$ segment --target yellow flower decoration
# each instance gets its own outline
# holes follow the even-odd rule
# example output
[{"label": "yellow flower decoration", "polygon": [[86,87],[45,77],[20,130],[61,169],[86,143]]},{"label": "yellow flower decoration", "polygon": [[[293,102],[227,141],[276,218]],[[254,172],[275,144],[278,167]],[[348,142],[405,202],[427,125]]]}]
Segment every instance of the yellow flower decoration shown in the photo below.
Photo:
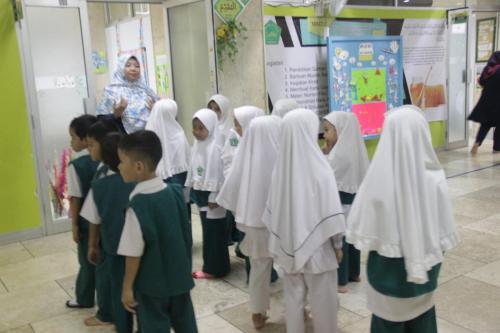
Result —
[{"label": "yellow flower decoration", "polygon": [[239,38],[244,40],[248,38],[245,36],[246,28],[242,23],[235,20],[231,20],[221,25],[216,29],[217,55],[217,60],[219,65],[219,69],[222,70],[223,61],[225,57],[234,62],[235,56],[238,52],[237,43]]}]

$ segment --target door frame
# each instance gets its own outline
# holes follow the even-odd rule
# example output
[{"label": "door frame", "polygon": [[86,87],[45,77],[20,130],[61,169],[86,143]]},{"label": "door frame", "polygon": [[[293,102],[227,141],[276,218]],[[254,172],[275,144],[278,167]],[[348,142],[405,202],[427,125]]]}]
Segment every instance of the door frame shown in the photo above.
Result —
[{"label": "door frame", "polygon": [[[49,235],[71,230],[70,218],[61,218],[54,221],[50,207],[49,189],[49,180],[45,165],[45,160],[43,155],[41,125],[40,113],[38,105],[36,85],[32,57],[29,32],[29,24],[25,15],[17,22],[16,27],[21,57],[26,100],[30,126],[30,130],[37,177],[37,189],[36,193],[39,203],[43,235]],[[84,107],[85,113],[94,115],[96,102],[95,97],[95,84],[92,69],[90,34],[87,7],[87,2],[84,0],[24,0],[22,4],[22,12],[26,14],[26,7],[72,8],[79,9],[82,37],[82,44],[84,52],[84,63],[87,82],[87,97],[82,100]]]},{"label": "door frame", "polygon": [[197,2],[204,2],[206,10],[207,30],[207,38],[209,49],[207,50],[209,59],[209,74],[211,91],[214,94],[218,92],[218,78],[216,60],[216,53],[215,55],[216,48],[214,34],[214,14],[211,0],[165,0],[163,3],[164,24],[166,53],[169,65],[169,73],[168,73],[172,83],[171,97],[175,99],[174,89],[175,83],[173,75],[170,41],[170,36],[168,16],[168,9]]},{"label": "door frame", "polygon": [[[465,147],[468,145],[469,135],[469,127],[467,119],[469,112],[469,108],[470,94],[469,87],[471,80],[470,67],[471,69],[471,58],[469,49],[471,44],[471,12],[469,8],[459,8],[447,10],[447,25],[448,29],[447,38],[447,61],[446,65],[447,87],[447,109],[446,132],[446,148],[447,150]],[[454,142],[450,142],[449,135],[450,137],[450,119],[451,107],[450,84],[449,80],[450,74],[450,59],[449,55],[451,40],[451,23],[452,18],[458,16],[453,14],[463,14],[467,18],[466,41],[467,42],[465,55],[466,57],[466,66],[464,74],[465,76],[465,124],[464,129],[465,138],[466,139]]]}]

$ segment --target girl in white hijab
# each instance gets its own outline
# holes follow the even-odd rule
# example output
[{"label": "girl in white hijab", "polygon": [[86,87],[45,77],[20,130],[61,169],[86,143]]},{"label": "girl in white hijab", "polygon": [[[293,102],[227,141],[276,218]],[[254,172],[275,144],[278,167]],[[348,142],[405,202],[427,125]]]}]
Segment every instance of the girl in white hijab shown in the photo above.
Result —
[{"label": "girl in white hijab", "polygon": [[237,149],[243,133],[250,123],[250,121],[256,117],[262,116],[265,114],[263,110],[254,106],[242,106],[234,109],[234,126],[230,129],[228,137],[227,137],[223,148],[222,157],[224,167],[223,168],[224,177],[227,178],[231,166],[233,161],[233,158]]},{"label": "girl in white hijab", "polygon": [[286,324],[288,333],[305,333],[304,310],[307,294],[309,297],[315,333],[337,333],[337,321],[338,300],[337,291],[337,274],[338,262],[341,258],[342,238],[345,228],[344,216],[340,202],[334,173],[321,151],[317,142],[317,136],[319,128],[319,118],[312,112],[305,109],[298,109],[290,112],[284,117],[282,123],[278,157],[273,171],[268,201],[262,220],[270,232],[269,249],[275,261],[285,273],[283,277],[286,306]]},{"label": "girl in white hijab", "polygon": [[146,129],[155,132],[160,139],[162,146],[163,156],[157,167],[157,175],[167,182],[176,183],[183,186],[186,180],[187,173],[191,156],[190,155],[190,146],[188,142],[184,131],[176,119],[178,111],[176,101],[169,99],[162,99],[157,102],[154,105],[146,125]]},{"label": "girl in white hijab", "polygon": [[[358,189],[361,184],[369,165],[369,160],[365,145],[362,136],[357,118],[353,113],[349,112],[333,111],[323,118],[324,137],[326,141],[326,146],[323,151],[327,156],[329,162],[335,174],[341,202],[344,212],[347,217],[351,205]],[[360,282],[360,251],[356,249],[353,245],[347,244],[344,239],[343,246],[343,257],[342,261],[339,265],[338,274],[339,292],[343,293],[347,292],[347,285],[349,281],[354,282]]]},{"label": "girl in white hijab", "polygon": [[203,109],[195,113],[193,117],[193,134],[195,141],[193,148],[190,166],[185,186],[191,187],[191,198],[199,208],[203,235],[203,270],[192,273],[194,278],[203,279],[222,277],[228,274],[230,269],[229,255],[226,242],[227,226],[226,211],[217,205],[215,199],[223,183],[221,152],[221,147],[216,139],[218,134],[217,117],[213,110]]},{"label": "girl in white hijab", "polygon": [[278,153],[280,126],[281,118],[273,116],[257,117],[252,120],[242,140],[235,157],[235,161],[217,199],[219,204],[234,213],[238,229],[244,232],[245,236],[241,244],[241,249],[244,254],[250,257],[251,268],[249,282],[250,305],[254,327],[260,330],[265,324],[267,311],[270,304],[270,277],[273,263],[271,255],[268,250],[269,233],[262,221],[262,217],[266,204],[272,172]]},{"label": "girl in white hijab", "polygon": [[211,110],[217,114],[218,120],[218,130],[219,134],[217,139],[219,140],[219,145],[224,145],[225,142],[233,125],[233,111],[231,108],[230,102],[228,98],[222,95],[217,94],[211,97],[208,103],[207,108]]},{"label": "girl in white hijab", "polygon": [[[222,152],[223,170],[224,178],[228,177],[235,153],[237,149],[243,133],[246,129],[253,118],[264,115],[264,111],[254,106],[243,106],[235,109],[234,112],[234,127],[231,128],[224,144]],[[246,260],[245,256],[241,252],[239,248],[239,243],[245,235],[236,228],[233,214],[229,211],[227,215],[229,228],[228,233],[228,246],[238,242],[235,251],[237,256]],[[249,266],[247,261],[247,270]]]},{"label": "girl in white hijab", "polygon": [[298,103],[293,99],[292,99],[284,98],[286,99],[281,99],[276,102],[273,109],[272,114],[278,116],[282,118],[286,115],[285,114],[291,111],[300,107]]},{"label": "girl in white hijab", "polygon": [[453,220],[451,204],[445,175],[432,147],[427,120],[416,106],[403,106],[388,113],[377,150],[351,209],[348,222],[347,241],[361,250],[370,251],[367,267],[368,282],[367,287],[368,308],[373,312],[371,332],[421,332],[430,333],[437,332],[433,293],[437,286],[437,280],[444,253],[458,244],[458,237]]}]

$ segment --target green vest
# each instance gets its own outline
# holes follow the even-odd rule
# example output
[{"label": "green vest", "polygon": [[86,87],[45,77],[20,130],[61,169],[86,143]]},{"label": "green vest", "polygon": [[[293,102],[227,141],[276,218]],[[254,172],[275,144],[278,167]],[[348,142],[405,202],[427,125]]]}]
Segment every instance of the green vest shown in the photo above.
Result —
[{"label": "green vest", "polygon": [[353,194],[341,191],[339,191],[339,193],[341,204],[346,205],[352,205],[353,202],[356,194],[355,193]]},{"label": "green vest", "polygon": [[410,298],[419,296],[426,294],[435,290],[437,286],[437,282],[441,264],[435,265],[428,273],[429,281],[424,284],[418,284],[407,282],[407,276],[405,267],[404,258],[389,258],[381,256],[376,251],[370,251],[367,266],[367,274],[369,283],[375,290],[384,295],[400,298]]},{"label": "green vest", "polygon": [[[82,199],[86,198],[91,186],[92,181],[97,169],[98,163],[92,160],[90,156],[86,154],[75,159],[68,163],[73,166],[77,175],[82,195]],[[87,230],[88,228],[88,221],[79,215],[78,218],[78,223],[82,231]]]},{"label": "green vest", "polygon": [[129,200],[129,196],[135,185],[134,183],[125,183],[119,173],[116,173],[96,180],[92,182],[92,189],[97,210],[102,221],[100,226],[101,242],[105,252],[112,255],[116,255],[125,220],[125,211]]},{"label": "green vest", "polygon": [[185,183],[187,178],[187,172],[184,172],[180,173],[173,175],[165,180],[166,183],[169,184],[177,184],[183,187],[185,187]]},{"label": "green vest", "polygon": [[190,199],[200,208],[209,206],[208,205],[208,200],[210,193],[209,191],[191,190],[190,195]]},{"label": "green vest", "polygon": [[109,170],[109,167],[105,165],[103,165],[97,169],[92,180],[96,180],[102,178],[106,176]]},{"label": "green vest", "polygon": [[80,187],[82,194],[82,198],[86,197],[90,189],[91,183],[96,172],[98,164],[98,162],[93,161],[89,155],[83,155],[71,161],[69,164],[73,166],[76,172],[79,182]]},{"label": "green vest", "polygon": [[128,205],[135,213],[139,222],[145,243],[144,251],[135,284],[135,288],[142,293],[154,297],[168,297],[188,292],[195,286],[191,274],[189,241],[189,224],[187,211],[181,186],[176,185],[169,185],[164,189],[156,193],[135,195]]}]

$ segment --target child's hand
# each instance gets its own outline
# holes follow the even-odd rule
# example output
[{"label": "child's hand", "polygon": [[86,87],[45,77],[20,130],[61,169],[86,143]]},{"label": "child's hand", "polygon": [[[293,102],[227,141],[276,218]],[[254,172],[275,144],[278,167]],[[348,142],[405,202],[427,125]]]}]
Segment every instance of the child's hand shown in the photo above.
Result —
[{"label": "child's hand", "polygon": [[217,203],[213,203],[209,202],[208,205],[209,209],[214,209],[220,207]]},{"label": "child's hand", "polygon": [[135,300],[133,292],[131,288],[125,288],[124,286],[122,293],[122,302],[125,309],[130,312],[135,314],[136,312],[135,307],[137,306],[137,302]]},{"label": "child's hand", "polygon": [[99,258],[100,252],[98,248],[96,247],[89,247],[88,252],[88,260],[91,264],[96,265],[97,265],[97,259]]},{"label": "child's hand", "polygon": [[343,258],[343,254],[342,249],[334,249],[336,258],[338,263],[340,264],[341,263]]},{"label": "child's hand", "polygon": [[73,225],[72,228],[72,233],[73,241],[77,244],[79,244],[80,240],[80,236],[79,229],[77,225]]}]

